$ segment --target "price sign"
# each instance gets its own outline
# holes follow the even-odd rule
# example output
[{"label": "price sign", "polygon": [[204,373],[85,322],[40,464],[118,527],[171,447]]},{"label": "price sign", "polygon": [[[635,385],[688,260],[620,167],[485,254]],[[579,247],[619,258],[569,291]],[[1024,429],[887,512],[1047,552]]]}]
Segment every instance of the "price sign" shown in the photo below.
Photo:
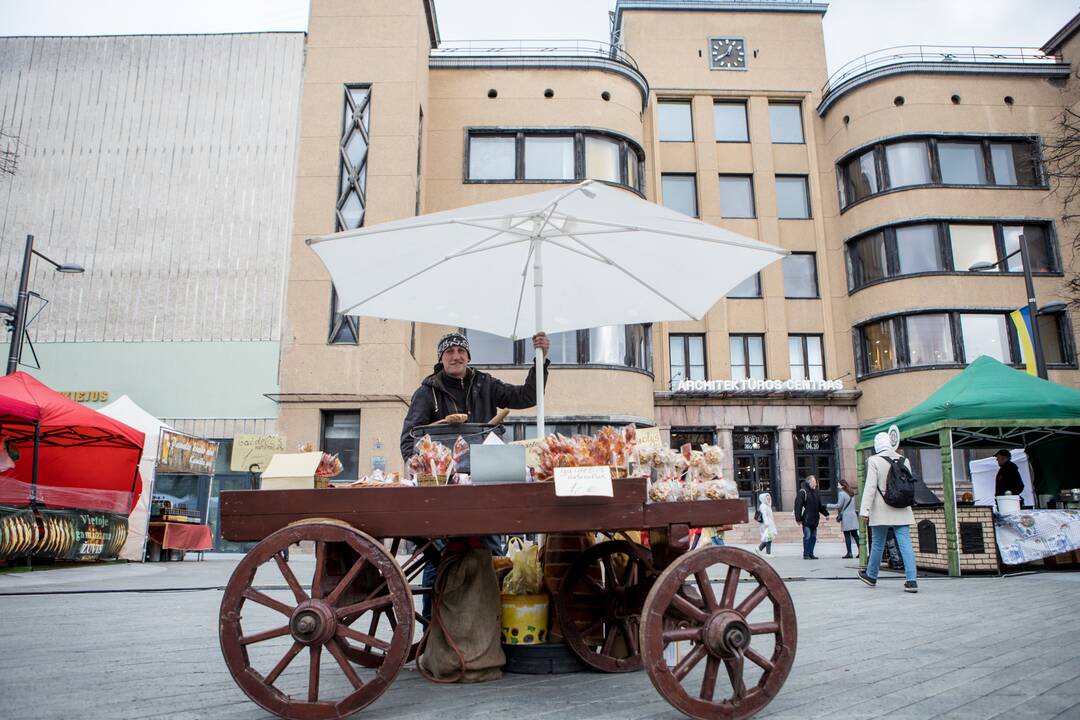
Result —
[{"label": "price sign", "polygon": [[589,467],[561,467],[555,468],[555,485],[556,495],[562,497],[590,496],[613,497],[613,490],[610,466],[593,466]]}]

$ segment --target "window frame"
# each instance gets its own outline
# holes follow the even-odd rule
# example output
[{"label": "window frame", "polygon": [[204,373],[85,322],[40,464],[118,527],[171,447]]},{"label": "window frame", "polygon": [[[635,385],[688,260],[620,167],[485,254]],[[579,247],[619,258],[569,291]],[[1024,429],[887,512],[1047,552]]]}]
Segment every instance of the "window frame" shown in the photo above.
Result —
[{"label": "window frame", "polygon": [[[657,118],[656,134],[657,142],[671,142],[694,143],[696,135],[696,129],[694,125],[693,114],[693,104],[691,99],[687,98],[658,98],[656,102],[657,106],[656,120]],[[690,126],[690,135],[689,139],[672,140],[662,138],[662,122],[660,116],[660,105],[677,105],[686,107]]]},{"label": "window frame", "polygon": [[[759,271],[750,276],[755,280],[756,294],[752,295],[733,295],[729,294],[725,295],[725,299],[733,300],[756,299],[762,299],[763,297],[761,277],[761,272]],[[747,278],[748,281],[751,278]]]},{"label": "window frame", "polygon": [[[693,215],[687,217],[700,218],[700,199],[698,186],[696,180],[697,176],[696,173],[675,172],[676,173],[661,173],[660,186],[662,196],[664,189],[664,178],[670,177],[687,178],[692,179],[693,191],[694,211]],[[681,211],[666,205],[666,198],[662,198],[663,202],[661,203],[662,207],[681,213]]]},{"label": "window frame", "polygon": [[[770,126],[770,144],[801,145],[806,145],[806,131],[802,109],[802,102],[795,100],[790,100],[778,99],[774,101],[770,99],[768,103]],[[778,141],[773,137],[772,108],[782,106],[795,107],[798,112],[798,125],[801,139],[797,141],[784,140]]]},{"label": "window frame", "polygon": [[762,374],[761,380],[768,379],[768,363],[766,337],[765,333],[729,333],[729,370],[731,378],[734,379],[735,375],[734,371],[735,365],[733,360],[730,356],[730,344],[731,340],[739,339],[742,343],[744,360],[743,365],[743,373],[745,378],[749,379],[753,379],[750,369],[754,365],[750,363],[750,355],[749,342],[751,338],[757,338],[761,340]]},{"label": "window frame", "polygon": [[785,257],[804,256],[810,256],[813,263],[813,269],[814,295],[800,296],[789,296],[785,280],[784,289],[784,298],[787,300],[810,300],[821,299],[821,288],[817,264],[816,251],[794,251]]},{"label": "window frame", "polygon": [[320,447],[327,448],[327,429],[333,425],[329,421],[331,417],[338,415],[356,415],[358,419],[356,441],[357,473],[357,478],[350,478],[343,475],[342,480],[356,479],[361,476],[362,472],[361,464],[362,452],[361,434],[363,426],[363,416],[362,408],[319,408],[320,422]]},{"label": "window frame", "polygon": [[[641,366],[623,364],[593,363],[590,358],[590,328],[571,331],[576,333],[576,356],[573,363],[551,363],[566,368],[606,368],[639,372],[654,378],[654,350],[652,340],[653,323],[622,324],[626,346],[629,350],[635,338],[634,328],[640,327],[644,346]],[[513,363],[470,363],[472,367],[493,368],[528,368],[533,364],[534,356],[530,339],[514,340]],[[458,331],[467,337],[471,328],[459,327]]]},{"label": "window frame", "polygon": [[690,341],[698,338],[701,342],[703,380],[708,380],[708,365],[706,333],[668,333],[668,371],[669,383],[674,391],[674,365],[671,357],[670,348],[672,340],[678,339],[682,341],[684,362],[682,368],[684,380],[693,380],[690,371],[691,365],[690,360]]},{"label": "window frame", "polygon": [[[774,180],[776,189],[777,201],[777,216],[778,220],[809,220],[814,219],[811,200],[811,195],[808,175],[800,174],[774,174]],[[781,179],[789,180],[794,179],[798,179],[802,181],[802,186],[806,208],[806,215],[798,217],[791,217],[780,215],[779,190]]]},{"label": "window frame", "polygon": [[722,199],[723,193],[722,187],[720,188],[721,206],[720,210],[721,214],[721,219],[730,220],[757,219],[756,200],[756,194],[754,186],[754,175],[746,173],[718,173],[718,177],[722,185],[722,178],[741,178],[747,180],[750,193],[751,214],[747,216],[727,216],[723,214],[723,203]]},{"label": "window frame", "polygon": [[802,366],[805,379],[810,380],[810,368],[808,346],[807,340],[813,338],[818,340],[821,357],[822,380],[827,379],[827,365],[826,361],[823,334],[817,333],[788,333],[789,345],[789,375],[791,365],[795,364],[790,357],[790,339],[797,338],[800,342],[800,346],[802,354]]},{"label": "window frame", "polygon": [[[746,99],[730,99],[718,98],[713,100],[714,138],[714,142],[719,143],[743,144],[752,142],[749,120],[748,103]],[[743,120],[746,139],[744,140],[717,139],[716,108],[717,105],[725,105],[741,107],[743,112]]]}]

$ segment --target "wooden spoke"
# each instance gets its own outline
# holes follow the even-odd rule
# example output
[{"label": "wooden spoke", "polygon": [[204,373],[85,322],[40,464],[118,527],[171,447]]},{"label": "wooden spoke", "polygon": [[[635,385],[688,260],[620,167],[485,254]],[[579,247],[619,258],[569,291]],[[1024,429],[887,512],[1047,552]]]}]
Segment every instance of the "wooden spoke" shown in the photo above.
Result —
[{"label": "wooden spoke", "polygon": [[326,598],[327,605],[334,605],[343,593],[353,581],[367,562],[365,558],[359,557],[354,564],[333,590]]},{"label": "wooden spoke", "polygon": [[605,617],[600,617],[592,623],[586,628],[581,633],[582,637],[587,637],[591,635],[601,628],[604,622]]},{"label": "wooden spoke", "polygon": [[700,644],[695,644],[692,649],[675,667],[672,672],[675,678],[680,681],[684,679],[689,673],[707,653],[704,645]]},{"label": "wooden spoke", "polygon": [[738,586],[741,569],[737,566],[731,565],[728,569],[725,580],[723,592],[720,602],[720,608],[730,608],[734,607],[734,602]]},{"label": "wooden spoke", "polygon": [[609,625],[607,634],[601,650],[601,654],[607,656],[611,656],[616,636],[616,627]]},{"label": "wooden spoke", "polygon": [[315,565],[312,582],[311,595],[312,599],[318,599],[322,597],[322,586],[326,573],[326,565],[327,555],[325,542],[317,541],[315,549]]},{"label": "wooden spoke", "polygon": [[318,701],[319,682],[321,646],[313,645],[308,647],[310,652],[308,690],[308,703],[314,703]]},{"label": "wooden spoke", "polygon": [[759,584],[757,588],[739,604],[736,610],[744,616],[748,616],[769,594],[768,588],[763,585]]},{"label": "wooden spoke", "polygon": [[256,633],[251,635],[246,635],[239,638],[239,643],[244,646],[274,638],[290,634],[290,629],[289,624],[281,627]]},{"label": "wooden spoke", "polygon": [[706,610],[717,610],[719,607],[712,586],[711,581],[708,576],[707,570],[701,570],[694,574],[702,599],[704,599]]},{"label": "wooden spoke", "polygon": [[621,584],[622,588],[627,588],[634,584],[635,580],[638,576],[638,568],[640,561],[628,556],[625,572]]},{"label": "wooden spoke", "polygon": [[748,626],[752,635],[771,634],[775,634],[780,632],[780,627],[779,623],[773,622],[766,622],[768,623],[749,624]]},{"label": "wooden spoke", "polygon": [[708,615],[681,595],[675,594],[671,600],[671,606],[673,607],[693,621],[699,623],[704,624],[708,618]]},{"label": "wooden spoke", "polygon": [[364,684],[348,660],[341,646],[338,638],[333,638],[326,646],[328,650],[337,662],[345,675],[355,689],[361,689]]},{"label": "wooden spoke", "polygon": [[746,658],[750,660],[767,672],[772,672],[775,668],[774,664],[751,648],[747,648],[744,652]]},{"label": "wooden spoke", "polygon": [[268,685],[272,685],[291,662],[300,652],[304,646],[298,642],[294,642],[292,646],[264,679]]},{"label": "wooden spoke", "polygon": [[719,659],[713,656],[709,656],[707,662],[700,693],[700,698],[707,701],[713,701],[720,663]]},{"label": "wooden spoke", "polygon": [[[587,574],[585,574],[580,577],[586,587],[590,588],[591,592],[588,594],[596,594],[603,595],[608,591],[594,578]],[[580,587],[580,582],[577,587]]]},{"label": "wooden spoke", "polygon": [[391,605],[393,600],[391,596],[387,595],[336,609],[335,614],[340,619],[350,616],[356,616],[357,618],[367,611],[386,607]]},{"label": "wooden spoke", "polygon": [[274,559],[280,572],[291,589],[298,603],[303,602],[309,599],[308,595],[303,589],[281,553],[275,553]]},{"label": "wooden spoke", "polygon": [[703,627],[699,626],[677,629],[664,631],[662,636],[664,643],[683,641],[700,641],[702,636]]},{"label": "wooden spoke", "polygon": [[629,655],[633,656],[639,654],[639,642],[637,628],[633,627],[629,619],[624,619],[621,624],[621,628],[627,647]]},{"label": "wooden spoke", "polygon": [[604,584],[605,588],[617,588],[621,587],[616,575],[611,555],[607,554],[601,557],[604,573]]},{"label": "wooden spoke", "polygon": [[346,637],[356,641],[362,643],[366,646],[377,648],[381,650],[386,651],[390,648],[390,644],[382,640],[367,634],[356,631],[344,625],[337,626],[336,634],[340,637]]},{"label": "wooden spoke", "polygon": [[244,598],[273,609],[287,616],[291,616],[294,609],[286,604],[252,588],[248,588],[243,593]]},{"label": "wooden spoke", "polygon": [[732,658],[724,658],[724,662],[733,690],[733,699],[740,700],[746,696],[746,688],[743,679],[744,660],[742,655],[739,654]]}]

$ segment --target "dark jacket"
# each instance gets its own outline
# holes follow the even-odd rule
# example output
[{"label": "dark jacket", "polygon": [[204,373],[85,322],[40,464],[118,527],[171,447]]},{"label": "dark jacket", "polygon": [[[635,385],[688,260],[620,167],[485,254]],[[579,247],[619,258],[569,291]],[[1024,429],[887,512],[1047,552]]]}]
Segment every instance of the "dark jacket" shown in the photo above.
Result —
[{"label": "dark jacket", "polygon": [[1003,496],[1007,491],[1017,496],[1021,495],[1024,488],[1024,484],[1018,469],[1017,465],[1010,460],[1000,466],[996,476],[995,489],[995,496]]},{"label": "dark jacket", "polygon": [[[469,422],[486,423],[495,416],[499,408],[524,409],[536,405],[536,389],[535,366],[531,367],[523,385],[510,385],[486,373],[469,368],[464,379],[465,407],[460,407],[444,385],[445,376],[440,364],[435,366],[435,371],[421,382],[420,386],[413,394],[400,438],[400,448],[403,459],[407,461],[414,451],[415,440],[410,433],[413,428],[440,420],[451,414],[464,413],[469,416]],[[546,386],[550,361],[545,361],[544,382]]]},{"label": "dark jacket", "polygon": [[821,502],[819,493],[817,489],[812,489],[804,483],[803,487],[797,492],[794,508],[794,516],[796,521],[808,527],[815,528],[819,525],[820,516],[828,517],[828,511]]}]

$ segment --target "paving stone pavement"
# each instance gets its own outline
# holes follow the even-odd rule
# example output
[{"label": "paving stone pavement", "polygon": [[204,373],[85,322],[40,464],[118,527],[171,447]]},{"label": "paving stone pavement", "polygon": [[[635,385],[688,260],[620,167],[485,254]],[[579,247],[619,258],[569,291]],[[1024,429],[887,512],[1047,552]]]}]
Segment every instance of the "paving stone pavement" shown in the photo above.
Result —
[{"label": "paving stone pavement", "polygon": [[[774,567],[785,577],[797,609],[799,641],[795,665],[780,694],[757,718],[940,718],[945,719],[1080,718],[1080,574],[1052,573],[954,579],[935,576],[920,578],[920,594],[903,594],[901,576],[885,576],[873,590],[855,580],[853,561],[840,559],[842,545],[820,545],[821,561],[802,561],[799,546],[775,546]],[[208,556],[206,562],[96,566],[0,576],[0,718],[16,720],[63,718],[194,718],[251,720],[269,717],[239,691],[225,668],[217,641],[217,615],[223,587],[239,556]],[[411,720],[573,718],[638,720],[681,717],[655,691],[644,672],[612,676],[590,672],[552,676],[506,675],[500,682],[467,686],[431,685],[408,666],[383,696],[356,717]]]}]

